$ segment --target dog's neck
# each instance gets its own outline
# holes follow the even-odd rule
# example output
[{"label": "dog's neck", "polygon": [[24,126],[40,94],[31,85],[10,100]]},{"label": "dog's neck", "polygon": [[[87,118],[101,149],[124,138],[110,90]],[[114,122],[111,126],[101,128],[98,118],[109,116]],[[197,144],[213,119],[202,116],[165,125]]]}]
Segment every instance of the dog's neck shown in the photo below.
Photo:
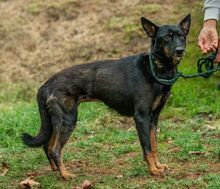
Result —
[{"label": "dog's neck", "polygon": [[177,66],[173,64],[170,60],[163,58],[155,53],[153,51],[151,54],[152,58],[155,71],[159,77],[163,78],[164,79],[168,79],[172,78],[176,75],[177,71]]}]

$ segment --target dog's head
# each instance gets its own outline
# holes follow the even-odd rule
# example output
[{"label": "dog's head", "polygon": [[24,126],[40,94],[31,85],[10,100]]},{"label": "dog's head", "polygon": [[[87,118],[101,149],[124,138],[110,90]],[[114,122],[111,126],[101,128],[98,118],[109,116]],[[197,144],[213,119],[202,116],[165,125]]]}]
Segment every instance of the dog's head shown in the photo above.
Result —
[{"label": "dog's head", "polygon": [[151,50],[153,54],[154,54],[161,59],[163,63],[171,64],[174,66],[178,65],[185,52],[186,41],[186,37],[189,32],[190,27],[191,19],[190,15],[188,15],[177,25],[166,25],[158,26],[153,23],[147,19],[143,17],[141,18],[141,22],[144,29],[147,34],[152,40],[152,46]]}]

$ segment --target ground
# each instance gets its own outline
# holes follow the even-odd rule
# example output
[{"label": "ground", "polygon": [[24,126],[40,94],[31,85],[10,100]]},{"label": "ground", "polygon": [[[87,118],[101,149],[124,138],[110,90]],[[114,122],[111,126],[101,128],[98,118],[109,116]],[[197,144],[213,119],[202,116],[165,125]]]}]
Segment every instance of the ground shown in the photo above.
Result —
[{"label": "ground", "polygon": [[[198,0],[193,1],[189,0],[141,0],[107,0],[80,1],[76,0],[0,0],[0,91],[0,162],[4,165],[0,172],[0,188],[17,188],[19,182],[31,176],[39,183],[41,188],[73,188],[80,185],[86,179],[92,182],[95,188],[131,188],[220,188],[220,101],[220,91],[215,87],[219,80],[218,73],[207,79],[180,80],[174,85],[171,96],[160,118],[158,143],[161,160],[170,166],[166,176],[160,177],[153,177],[149,174],[147,166],[143,159],[133,120],[120,116],[100,103],[88,103],[80,105],[78,125],[65,149],[64,160],[68,170],[76,175],[76,179],[64,182],[57,173],[51,171],[42,149],[31,149],[24,146],[21,141],[20,136],[24,131],[34,135],[38,132],[39,124],[39,116],[35,96],[37,88],[52,74],[66,67],[95,60],[112,59],[148,51],[150,42],[143,31],[140,24],[140,17],[143,16],[153,21],[158,25],[166,23],[177,23],[190,12],[192,16],[192,25],[187,44],[187,53],[181,64],[180,70],[186,73],[194,73],[196,69],[196,61],[201,55],[196,45],[198,33],[202,25],[202,2]],[[5,175],[3,170],[7,170]]]}]

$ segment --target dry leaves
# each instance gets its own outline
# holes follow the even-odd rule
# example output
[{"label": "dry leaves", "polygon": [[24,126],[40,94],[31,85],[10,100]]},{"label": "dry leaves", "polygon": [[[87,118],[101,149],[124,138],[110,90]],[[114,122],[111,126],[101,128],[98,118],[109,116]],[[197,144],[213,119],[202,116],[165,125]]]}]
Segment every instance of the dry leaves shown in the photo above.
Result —
[{"label": "dry leaves", "polygon": [[123,175],[118,175],[114,178],[119,179],[123,179]]},{"label": "dry leaves", "polygon": [[172,144],[173,142],[173,140],[170,136],[167,141],[168,144]]},{"label": "dry leaves", "polygon": [[37,186],[41,186],[39,185],[41,184],[33,180],[33,177],[30,177],[20,182],[19,183],[19,188],[22,189],[30,189]]},{"label": "dry leaves", "polygon": [[1,172],[0,176],[5,176],[9,170],[9,167],[7,163],[3,162],[2,165],[2,174]]},{"label": "dry leaves", "polygon": [[85,180],[80,187],[78,186],[73,189],[92,189],[93,187],[93,186],[91,182],[87,180]]}]

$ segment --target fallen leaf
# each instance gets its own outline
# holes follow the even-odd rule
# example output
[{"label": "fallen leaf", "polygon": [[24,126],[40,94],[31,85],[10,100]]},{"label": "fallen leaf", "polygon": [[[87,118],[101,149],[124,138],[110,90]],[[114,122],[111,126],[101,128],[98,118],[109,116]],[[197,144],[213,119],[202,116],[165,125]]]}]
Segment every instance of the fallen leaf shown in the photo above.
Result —
[{"label": "fallen leaf", "polygon": [[160,128],[157,128],[156,133],[159,134],[160,132]]},{"label": "fallen leaf", "polygon": [[80,187],[78,186],[73,189],[92,189],[93,187],[93,186],[91,182],[87,180],[85,180]]},{"label": "fallen leaf", "polygon": [[2,174],[1,172],[0,176],[5,176],[9,170],[9,167],[7,163],[3,162],[2,165]]},{"label": "fallen leaf", "polygon": [[86,180],[82,183],[82,189],[91,189],[92,187],[92,183],[90,181]]},{"label": "fallen leaf", "polygon": [[119,179],[123,179],[123,175],[118,175],[114,178]]},{"label": "fallen leaf", "polygon": [[30,189],[34,187],[35,186],[40,186],[40,183],[33,180],[33,177],[30,177],[20,182],[19,183],[19,188],[22,189]]},{"label": "fallen leaf", "polygon": [[172,144],[173,142],[173,140],[170,136],[167,141],[168,144]]},{"label": "fallen leaf", "polygon": [[179,147],[174,147],[170,149],[169,148],[168,152],[177,152],[181,151]]},{"label": "fallen leaf", "polygon": [[204,126],[208,131],[212,131],[216,130],[216,127],[212,125],[208,124]]}]

